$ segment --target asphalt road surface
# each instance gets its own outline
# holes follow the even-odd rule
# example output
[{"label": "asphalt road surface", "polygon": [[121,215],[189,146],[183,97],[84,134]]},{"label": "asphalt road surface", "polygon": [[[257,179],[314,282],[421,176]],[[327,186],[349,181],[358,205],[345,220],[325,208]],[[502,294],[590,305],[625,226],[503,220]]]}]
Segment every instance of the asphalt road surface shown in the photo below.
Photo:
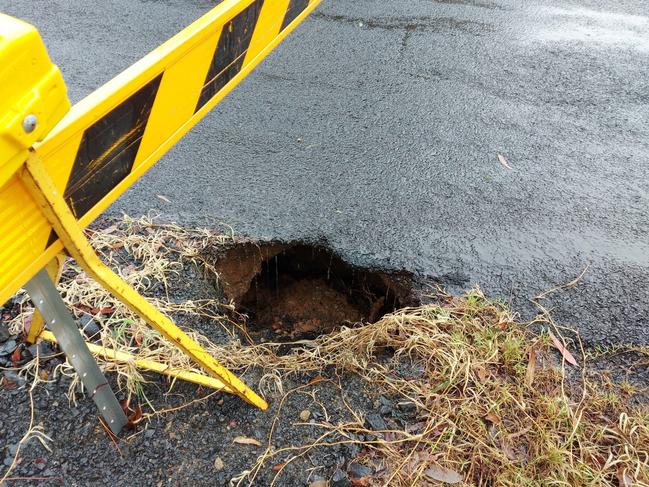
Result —
[{"label": "asphalt road surface", "polygon": [[[155,209],[166,220],[205,225],[227,222],[238,232],[265,239],[325,239],[346,258],[359,263],[412,270],[439,278],[455,292],[478,283],[490,296],[510,300],[525,317],[534,312],[529,297],[572,279],[589,266],[579,287],[556,295],[554,314],[560,323],[578,328],[587,344],[615,342],[649,343],[649,16],[645,0],[554,1],[460,0],[327,0],[232,94],[110,209],[136,216]],[[55,1],[0,0],[0,9],[38,25],[55,62],[61,66],[74,102],[80,99],[209,9],[214,2],[181,0]],[[505,156],[511,169],[498,162],[497,153]]]}]

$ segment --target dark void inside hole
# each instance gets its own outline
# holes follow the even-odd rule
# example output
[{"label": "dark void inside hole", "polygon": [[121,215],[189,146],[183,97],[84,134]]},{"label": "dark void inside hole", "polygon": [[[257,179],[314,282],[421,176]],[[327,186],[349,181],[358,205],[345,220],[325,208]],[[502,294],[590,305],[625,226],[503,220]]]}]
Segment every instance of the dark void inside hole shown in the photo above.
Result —
[{"label": "dark void inside hole", "polygon": [[[411,292],[411,276],[406,273],[391,273],[354,266],[346,262],[328,248],[301,243],[291,244],[270,243],[239,246],[239,250],[230,249],[224,263],[230,260],[230,264],[217,265],[227,296],[229,291],[240,312],[249,316],[248,326],[249,332],[272,330],[276,336],[293,339],[313,337],[344,325],[348,326],[361,322],[375,322],[384,315],[405,306],[416,304]],[[242,286],[242,279],[248,281],[248,285]]]}]

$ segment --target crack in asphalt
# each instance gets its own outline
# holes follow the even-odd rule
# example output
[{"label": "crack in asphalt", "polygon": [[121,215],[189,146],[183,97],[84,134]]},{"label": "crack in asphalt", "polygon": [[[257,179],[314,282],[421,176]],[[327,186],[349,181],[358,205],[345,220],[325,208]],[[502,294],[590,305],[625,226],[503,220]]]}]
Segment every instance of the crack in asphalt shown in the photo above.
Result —
[{"label": "crack in asphalt", "polygon": [[404,30],[407,32],[438,32],[459,31],[476,35],[481,35],[486,31],[491,31],[489,25],[482,22],[467,20],[459,20],[452,17],[432,17],[428,16],[412,17],[378,18],[368,18],[354,17],[338,14],[330,14],[322,12],[313,12],[312,18],[338,23],[353,25],[364,28],[373,29],[378,29],[390,31],[395,30]]},{"label": "crack in asphalt", "polygon": [[507,10],[506,7],[492,3],[483,2],[472,0],[430,0],[434,3],[442,4],[455,5],[468,6],[481,8],[495,10]]}]

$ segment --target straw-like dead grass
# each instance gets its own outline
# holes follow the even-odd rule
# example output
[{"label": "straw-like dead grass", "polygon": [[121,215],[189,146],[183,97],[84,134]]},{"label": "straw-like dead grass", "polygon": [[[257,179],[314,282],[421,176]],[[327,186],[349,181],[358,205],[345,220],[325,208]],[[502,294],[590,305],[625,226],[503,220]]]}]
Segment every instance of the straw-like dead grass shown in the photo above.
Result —
[{"label": "straw-like dead grass", "polygon": [[[282,392],[282,378],[287,374],[318,373],[326,368],[359,375],[373,389],[408,403],[417,411],[415,420],[406,427],[374,432],[367,427],[364,414],[349,407],[350,421],[338,425],[325,420],[311,425],[322,433],[315,443],[275,449],[271,432],[267,448],[254,466],[232,482],[236,485],[249,485],[263,466],[291,463],[314,448],[346,443],[360,443],[369,453],[366,459],[381,463],[381,474],[358,485],[436,485],[441,482],[486,486],[580,486],[584,485],[649,486],[649,410],[628,406],[625,393],[614,386],[587,377],[567,382],[564,366],[552,354],[552,342],[547,334],[534,335],[517,322],[505,306],[488,301],[478,289],[457,298],[441,296],[437,304],[399,310],[375,323],[341,329],[313,340],[294,343],[290,353],[279,353],[287,344],[253,344],[233,331],[232,304],[206,300],[176,302],[167,294],[168,284],[183,266],[192,261],[212,273],[201,257],[206,249],[233,239],[205,231],[126,218],[92,237],[93,244],[109,263],[119,254],[131,255],[133,263],[120,268],[121,275],[136,288],[149,293],[158,286],[156,305],[182,322],[182,316],[201,315],[222,324],[232,339],[219,345],[190,330],[191,334],[224,365],[238,371],[252,366],[265,371],[261,390]],[[71,264],[59,286],[69,306],[90,312],[102,326],[101,340],[104,345],[199,373],[189,360]],[[121,386],[142,395],[143,376],[133,365],[101,360],[106,370],[117,374]],[[279,410],[296,391],[284,393]],[[413,373],[404,375],[404,365]]]}]

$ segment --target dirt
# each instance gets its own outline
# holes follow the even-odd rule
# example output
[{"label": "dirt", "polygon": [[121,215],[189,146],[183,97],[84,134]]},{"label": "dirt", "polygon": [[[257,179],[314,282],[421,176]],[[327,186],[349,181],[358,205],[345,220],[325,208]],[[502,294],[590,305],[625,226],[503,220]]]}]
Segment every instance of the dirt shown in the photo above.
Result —
[{"label": "dirt", "polygon": [[304,334],[319,333],[332,329],[343,324],[353,324],[363,319],[360,311],[350,304],[344,294],[331,288],[324,279],[302,279],[282,283],[281,287],[275,292],[268,289],[262,289],[254,293],[255,298],[258,302],[256,309],[255,325],[263,327],[270,327],[279,334],[287,329],[291,330],[289,335],[292,339]]},{"label": "dirt", "polygon": [[346,262],[325,246],[298,242],[280,243],[276,242],[260,243],[245,242],[217,251],[211,258],[220,277],[219,284],[226,298],[234,302],[238,311],[250,317],[246,324],[251,332],[266,330],[271,330],[280,338],[284,337],[291,339],[311,337],[315,334],[328,332],[343,325],[349,326],[359,322],[375,322],[385,314],[405,306],[418,304],[419,300],[412,288],[412,275],[404,272],[390,273],[380,270],[354,266]]},{"label": "dirt", "polygon": [[219,275],[218,285],[227,299],[238,302],[249,289],[254,278],[261,272],[263,263],[274,257],[286,248],[286,244],[276,243],[259,244],[255,242],[243,242],[225,249],[219,247],[215,250],[215,254],[211,256],[214,260],[214,266]]}]

